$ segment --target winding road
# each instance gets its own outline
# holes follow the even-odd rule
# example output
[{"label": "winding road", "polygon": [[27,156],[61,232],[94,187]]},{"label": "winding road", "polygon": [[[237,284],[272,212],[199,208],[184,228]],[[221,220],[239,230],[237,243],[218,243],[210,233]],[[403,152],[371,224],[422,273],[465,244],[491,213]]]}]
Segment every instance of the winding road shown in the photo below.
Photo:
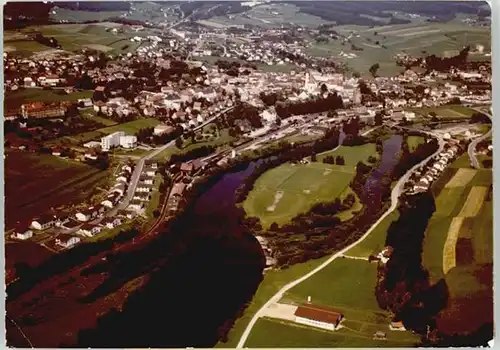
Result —
[{"label": "winding road", "polygon": [[312,276],[323,269],[336,259],[343,256],[348,251],[359,244],[366,239],[375,228],[389,215],[397,208],[399,197],[403,191],[405,184],[415,170],[424,164],[430,159],[443,151],[445,142],[440,136],[439,139],[439,147],[437,151],[427,158],[414,166],[403,175],[398,181],[391,193],[391,206],[370,228],[359,240],[339,251],[333,255],[323,263],[308,273],[297,279],[289,283],[282,288],[261,307],[253,317],[243,333],[236,347],[240,349],[244,347],[246,341],[258,319],[263,316],[266,309],[271,305],[278,302],[282,298],[285,293],[294,287]]},{"label": "winding road", "polygon": [[[486,139],[492,135],[493,129],[491,128],[488,132],[476,138],[472,141],[471,142],[468,147],[468,154],[471,161],[471,166],[476,169],[480,168],[480,165],[476,156],[475,151],[478,144],[480,142]],[[471,108],[478,112],[487,115],[492,121],[492,115],[483,111],[473,108]]]}]

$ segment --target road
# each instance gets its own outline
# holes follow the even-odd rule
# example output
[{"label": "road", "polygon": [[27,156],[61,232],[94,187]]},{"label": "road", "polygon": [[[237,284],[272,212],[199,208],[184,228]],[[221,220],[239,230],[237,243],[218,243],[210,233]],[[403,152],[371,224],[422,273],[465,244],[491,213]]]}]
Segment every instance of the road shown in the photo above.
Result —
[{"label": "road", "polygon": [[243,348],[248,337],[257,320],[264,315],[264,311],[271,305],[278,302],[286,292],[323,269],[336,259],[344,255],[348,251],[365,240],[376,227],[389,215],[397,208],[399,196],[401,195],[405,184],[415,170],[424,164],[430,159],[443,151],[445,143],[442,138],[439,138],[439,147],[437,151],[427,158],[413,167],[399,179],[396,185],[391,192],[391,206],[370,228],[359,240],[341,250],[333,255],[326,261],[308,273],[297,279],[289,283],[282,288],[261,307],[253,317],[243,333],[238,343],[236,348]]},{"label": "road", "polygon": [[[165,150],[170,147],[173,147],[175,144],[175,140],[173,140],[168,143],[160,147],[155,149],[154,151],[143,157],[139,160],[133,172],[127,189],[127,193],[125,197],[118,207],[120,209],[125,209],[129,204],[135,192],[138,182],[143,170],[145,162],[152,159]],[[228,107],[213,117],[207,120],[198,126],[192,129],[196,131],[211,123],[225,113],[233,109],[235,107]],[[111,217],[114,211],[110,211]]]},{"label": "road", "polygon": [[[488,132],[472,140],[468,147],[468,154],[471,161],[471,166],[476,169],[480,168],[480,165],[477,159],[475,152],[478,143],[486,139],[492,135],[493,129],[491,128]],[[475,108],[471,108],[478,112],[487,115],[492,121],[492,115],[483,111],[479,110]]]}]

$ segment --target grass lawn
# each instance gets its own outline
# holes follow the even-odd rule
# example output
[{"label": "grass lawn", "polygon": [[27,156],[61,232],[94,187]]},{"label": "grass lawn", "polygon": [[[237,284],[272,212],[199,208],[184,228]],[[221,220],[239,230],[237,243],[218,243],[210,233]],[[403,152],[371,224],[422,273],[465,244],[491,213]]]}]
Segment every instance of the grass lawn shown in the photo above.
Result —
[{"label": "grass lawn", "polygon": [[470,161],[470,159],[467,152],[466,152],[463,154],[454,161],[450,166],[452,168],[471,168]]},{"label": "grass lawn", "polygon": [[93,120],[102,124],[108,127],[108,126],[112,126],[117,124],[117,122],[113,120],[98,116],[97,115],[93,108],[86,108],[80,110],[80,115],[81,115],[86,118]]},{"label": "grass lawn", "polygon": [[471,117],[475,111],[467,107],[460,105],[445,105],[437,107],[432,107],[416,109],[412,109],[412,110],[421,114],[429,116],[429,113],[433,112],[436,113],[437,117],[441,119],[448,119],[467,118]]},{"label": "grass lawn", "polygon": [[346,166],[350,166],[354,167],[360,161],[364,162],[365,164],[369,164],[367,159],[371,156],[377,157],[376,146],[373,142],[365,145],[357,146],[341,146],[336,150],[323,153],[317,156],[318,162],[321,162],[325,157],[329,156],[333,156],[335,157],[339,155],[344,157]]},{"label": "grass lawn", "polygon": [[372,253],[380,251],[385,245],[386,238],[388,229],[391,223],[395,221],[399,218],[399,212],[396,210],[394,210],[376,227],[368,237],[359,244],[348,251],[345,255],[356,257],[367,257]]},{"label": "grass lawn", "polygon": [[92,91],[80,91],[67,94],[66,93],[60,94],[55,93],[55,90],[46,90],[40,89],[29,88],[15,91],[7,91],[4,96],[6,97],[4,101],[7,108],[18,108],[24,103],[32,101],[75,101],[75,102],[79,99],[89,98],[92,97],[93,93]]},{"label": "grass lawn", "polygon": [[424,143],[425,141],[425,139],[423,137],[419,136],[408,136],[408,144],[410,152],[414,152],[419,145]]},{"label": "grass lawn", "polygon": [[320,163],[300,164],[291,164],[287,163],[272,169],[263,174],[256,182],[253,189],[248,196],[243,205],[247,215],[259,218],[263,227],[267,228],[274,222],[280,225],[288,222],[298,214],[308,211],[314,204],[334,200],[347,188],[354,175],[353,167],[339,166]]},{"label": "grass lawn", "polygon": [[228,336],[228,342],[217,344],[217,347],[230,348],[236,347],[240,337],[253,316],[268,300],[286,284],[307,273],[328,259],[328,257],[324,257],[324,258],[313,260],[303,263],[294,265],[284,270],[271,270],[265,273],[263,281],[260,284],[257,291],[253,297],[252,301],[245,311],[243,316],[236,321]]},{"label": "grass lawn", "polygon": [[[365,327],[366,333],[361,332],[356,329],[351,329],[343,328],[334,332],[297,324],[292,322],[268,318],[264,318],[258,320],[245,345],[250,348],[294,348],[298,347],[303,348],[322,348],[363,347],[367,348],[374,347],[409,347],[416,343],[416,337],[411,338],[406,332],[389,332],[387,340],[383,341],[379,340],[373,340],[373,333],[377,331],[371,327]],[[378,327],[387,333],[387,327]]]},{"label": "grass lawn", "polygon": [[154,127],[160,123],[157,119],[149,118],[145,119],[139,119],[129,122],[108,127],[96,130],[105,134],[111,134],[118,131],[122,131],[129,135],[133,135],[141,129],[145,128]]},{"label": "grass lawn", "polygon": [[70,141],[72,143],[78,143],[76,144],[85,143],[91,141],[100,141],[101,136],[102,137],[106,135],[105,134],[98,130],[94,130],[96,131],[91,131],[75,135],[65,137],[65,139]]},{"label": "grass lawn", "polygon": [[356,193],[349,187],[347,187],[341,194],[339,197],[342,201],[345,198],[350,194],[354,195],[355,199],[355,203],[354,204],[350,209],[343,211],[342,211],[336,215],[341,221],[345,221],[349,220],[356,215],[356,213],[360,211],[363,207],[363,205],[360,200]]},{"label": "grass lawn", "polygon": [[159,174],[158,174],[155,179],[153,191],[151,195],[151,198],[146,209],[146,214],[149,218],[153,218],[153,212],[159,207],[160,203],[160,195],[159,188],[161,184],[163,181],[163,177]]}]

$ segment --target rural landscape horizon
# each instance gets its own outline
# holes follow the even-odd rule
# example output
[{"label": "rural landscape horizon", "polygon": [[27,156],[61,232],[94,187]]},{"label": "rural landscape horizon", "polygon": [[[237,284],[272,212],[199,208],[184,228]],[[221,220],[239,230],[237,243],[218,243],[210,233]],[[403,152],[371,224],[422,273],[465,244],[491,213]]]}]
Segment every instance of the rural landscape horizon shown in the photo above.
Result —
[{"label": "rural landscape horizon", "polygon": [[13,348],[254,348],[489,347],[494,337],[493,282],[493,145],[491,8],[485,1],[323,1],[253,0],[249,1],[151,1],[7,2],[4,6],[4,106],[6,345]]}]

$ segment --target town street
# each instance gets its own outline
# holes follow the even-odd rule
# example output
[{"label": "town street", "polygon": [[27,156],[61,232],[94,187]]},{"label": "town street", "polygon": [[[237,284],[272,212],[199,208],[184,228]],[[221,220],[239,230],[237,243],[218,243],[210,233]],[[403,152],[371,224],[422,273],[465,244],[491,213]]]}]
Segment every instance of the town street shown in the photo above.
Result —
[{"label": "town street", "polygon": [[[468,150],[468,154],[471,161],[471,166],[476,169],[480,168],[480,165],[477,159],[475,150],[479,142],[480,142],[486,139],[492,135],[493,129],[491,128],[488,132],[474,139],[469,145]],[[492,121],[492,115],[474,108],[471,108],[478,112],[487,115]]]},{"label": "town street", "polygon": [[375,228],[389,215],[397,208],[399,196],[401,195],[405,184],[416,169],[425,164],[429,160],[443,151],[445,142],[442,138],[439,138],[439,147],[437,151],[427,158],[413,167],[404,175],[400,178],[391,193],[391,206],[371,227],[359,240],[350,245],[331,256],[329,259],[308,273],[297,279],[289,283],[282,288],[261,307],[253,317],[243,333],[237,345],[237,348],[243,348],[248,337],[258,319],[264,315],[267,308],[271,305],[278,302],[283,297],[284,293],[291,289],[323,269],[336,259],[343,256],[348,251],[366,239]]}]

